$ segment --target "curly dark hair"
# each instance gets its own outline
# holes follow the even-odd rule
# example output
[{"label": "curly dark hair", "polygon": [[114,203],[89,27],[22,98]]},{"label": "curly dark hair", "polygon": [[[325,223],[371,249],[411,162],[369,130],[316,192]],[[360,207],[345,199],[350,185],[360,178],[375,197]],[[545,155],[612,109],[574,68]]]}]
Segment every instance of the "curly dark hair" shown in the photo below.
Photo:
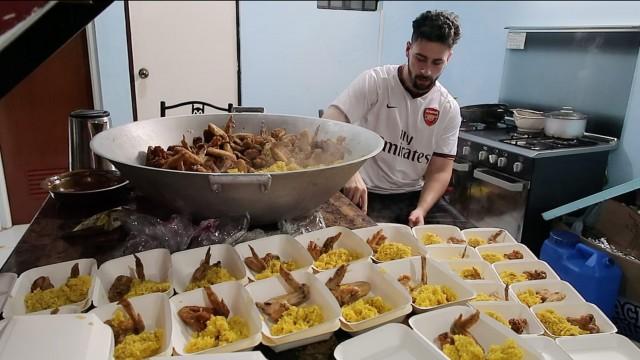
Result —
[{"label": "curly dark hair", "polygon": [[451,48],[457,43],[461,36],[461,30],[458,22],[459,18],[454,12],[440,11],[426,11],[421,14],[413,21],[412,26],[413,30],[411,38],[412,42],[418,40],[424,40],[441,43]]}]

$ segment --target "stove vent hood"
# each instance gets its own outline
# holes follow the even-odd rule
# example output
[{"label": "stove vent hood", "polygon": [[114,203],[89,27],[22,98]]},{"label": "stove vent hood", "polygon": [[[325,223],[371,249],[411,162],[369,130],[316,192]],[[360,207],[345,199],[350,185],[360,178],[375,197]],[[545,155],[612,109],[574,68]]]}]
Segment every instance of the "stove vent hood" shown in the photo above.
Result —
[{"label": "stove vent hood", "polygon": [[0,98],[7,94],[28,75],[88,24],[114,1],[77,1],[9,1],[0,3],[0,68],[2,81],[0,81]]}]

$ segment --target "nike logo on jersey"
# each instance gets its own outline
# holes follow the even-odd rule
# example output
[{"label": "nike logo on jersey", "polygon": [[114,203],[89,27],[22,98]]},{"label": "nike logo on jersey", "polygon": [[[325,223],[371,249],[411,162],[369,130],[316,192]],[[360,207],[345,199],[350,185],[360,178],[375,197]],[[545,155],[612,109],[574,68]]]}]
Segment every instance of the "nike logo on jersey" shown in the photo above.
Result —
[{"label": "nike logo on jersey", "polygon": [[397,106],[392,106],[388,104],[385,106],[390,109],[395,108],[397,108]]}]

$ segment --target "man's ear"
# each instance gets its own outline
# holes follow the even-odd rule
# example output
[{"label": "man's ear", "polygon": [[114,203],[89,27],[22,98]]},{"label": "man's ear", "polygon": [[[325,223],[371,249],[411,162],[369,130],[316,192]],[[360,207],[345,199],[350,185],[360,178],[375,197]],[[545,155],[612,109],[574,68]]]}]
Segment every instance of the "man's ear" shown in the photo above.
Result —
[{"label": "man's ear", "polygon": [[453,52],[451,49],[447,57],[447,62],[449,62],[453,54]]},{"label": "man's ear", "polygon": [[406,45],[405,54],[407,58],[409,57],[409,53],[411,46],[411,42],[409,41],[407,41]]}]

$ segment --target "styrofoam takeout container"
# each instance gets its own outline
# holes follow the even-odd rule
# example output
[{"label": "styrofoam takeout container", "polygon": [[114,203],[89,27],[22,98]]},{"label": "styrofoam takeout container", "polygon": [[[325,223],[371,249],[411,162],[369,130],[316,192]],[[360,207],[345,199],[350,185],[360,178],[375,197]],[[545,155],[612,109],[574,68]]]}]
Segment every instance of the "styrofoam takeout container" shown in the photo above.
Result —
[{"label": "styrofoam takeout container", "polygon": [[24,299],[26,295],[30,292],[33,281],[40,276],[48,276],[55,288],[65,284],[69,277],[72,266],[76,263],[79,265],[80,275],[90,275],[92,280],[88,291],[87,298],[80,302],[62,306],[60,308],[60,313],[80,312],[86,310],[91,304],[91,300],[96,290],[97,276],[97,264],[95,259],[87,258],[49,265],[31,269],[21,274],[17,279],[6,302],[3,315],[6,318],[17,315],[47,315],[51,313],[51,309],[34,312],[27,314]]},{"label": "styrofoam takeout container", "polygon": [[[546,309],[553,309],[560,315],[564,317],[575,317],[588,314],[589,313],[593,314],[596,324],[600,328],[600,332],[597,334],[611,334],[617,332],[617,328],[596,305],[586,302],[578,302],[574,303],[568,302],[550,302],[532,306],[530,309],[537,318],[537,313]],[[557,336],[552,334],[541,321],[542,326],[545,330],[545,334],[551,337],[556,338],[567,337],[565,336]],[[579,335],[582,336],[592,336],[592,334]]]},{"label": "styrofoam takeout container", "polygon": [[515,301],[521,302],[517,297],[518,293],[526,291],[528,289],[532,289],[535,291],[546,289],[550,290],[552,292],[558,291],[564,293],[567,297],[563,300],[556,303],[571,302],[585,302],[584,298],[579,294],[575,288],[567,282],[562,280],[546,279],[544,280],[537,280],[515,283],[510,286],[510,289],[515,296]]},{"label": "styrofoam takeout container", "polygon": [[503,271],[512,271],[518,274],[527,271],[541,270],[546,272],[546,279],[555,280],[560,280],[559,276],[555,272],[545,261],[539,260],[515,260],[511,261],[500,262],[492,264],[495,271],[498,275]]},{"label": "styrofoam takeout container", "polygon": [[[15,316],[9,320],[0,338],[0,358],[5,359],[36,360],[53,358],[69,360],[107,360],[112,358],[114,343],[111,329],[106,325],[94,314],[65,314],[56,316]],[[38,339],[32,342],[28,339]]]},{"label": "styrofoam takeout container", "polygon": [[481,312],[492,311],[500,315],[507,321],[512,318],[523,318],[527,320],[527,326],[522,335],[542,335],[544,332],[542,325],[534,314],[525,305],[515,302],[493,301],[483,301],[479,302],[472,302],[471,306],[481,311]]},{"label": "styrofoam takeout container", "polygon": [[[390,311],[369,319],[357,322],[349,322],[340,315],[341,327],[344,330],[350,332],[358,332],[378,326],[396,320],[402,320],[406,314],[411,313],[411,297],[397,281],[386,274],[380,272],[380,270],[376,265],[366,262],[348,265],[347,271],[341,283],[344,284],[360,281],[367,281],[371,286],[371,290],[365,298],[376,296],[380,296],[386,304],[392,307]],[[333,269],[315,275],[324,285],[333,276],[337,269]]]},{"label": "styrofoam takeout container", "polygon": [[574,337],[568,337],[558,338],[556,341],[560,347],[570,355],[572,359],[579,360],[599,360],[603,359],[614,360],[635,360],[640,359],[640,350],[634,343],[624,336],[617,334],[594,334],[594,335]]},{"label": "styrofoam takeout container", "polygon": [[[440,353],[444,355],[439,348],[437,336],[449,330],[454,320],[461,314],[466,317],[474,313],[476,310],[467,306],[452,306],[414,316],[409,321],[410,326],[421,336],[427,341],[437,348]],[[539,353],[532,347],[524,341],[524,337],[519,336],[511,330],[503,325],[498,323],[481,312],[479,321],[469,329],[470,334],[475,338],[483,349],[488,350],[491,345],[500,345],[509,339],[513,339],[523,351],[524,355],[523,360],[543,359]]]},{"label": "styrofoam takeout container", "polygon": [[[439,262],[448,268],[452,272],[461,279],[472,282],[481,280],[500,281],[498,275],[490,264],[483,260],[471,260],[461,259],[459,260],[444,260]],[[463,279],[460,274],[461,271],[466,268],[470,268],[473,267],[477,268],[481,275],[482,279],[476,280],[471,280]]]},{"label": "styrofoam takeout container", "polygon": [[[294,271],[303,270],[308,270],[313,264],[313,259],[307,250],[293,237],[287,234],[281,234],[241,243],[234,247],[240,258],[244,263],[244,259],[251,256],[251,251],[249,247],[251,245],[259,256],[264,257],[269,252],[279,256],[282,261],[293,261],[300,267]],[[255,278],[256,274],[244,264],[248,276],[253,281],[260,281]]]},{"label": "styrofoam takeout container", "polygon": [[499,243],[497,244],[493,244],[483,245],[476,248],[481,258],[483,253],[488,252],[494,252],[502,254],[510,253],[514,250],[520,251],[523,255],[523,259],[518,259],[512,260],[506,259],[502,261],[509,262],[519,260],[538,260],[528,247],[522,244],[518,243]]},{"label": "styrofoam takeout container", "polygon": [[496,243],[518,243],[508,231],[500,228],[471,228],[462,230],[463,238],[468,241],[471,237],[478,237],[487,240],[490,236],[494,234],[500,230],[504,230],[504,233],[497,238]]},{"label": "styrofoam takeout container", "polygon": [[226,269],[232,276],[243,284],[247,284],[247,271],[244,264],[237,251],[231,246],[227,244],[216,244],[187,250],[171,254],[172,270],[172,277],[174,281],[174,287],[178,293],[184,292],[190,281],[194,271],[198,268],[205,256],[208,249],[211,248],[211,264],[221,261],[222,267]]},{"label": "styrofoam takeout container", "polygon": [[250,349],[260,343],[262,337],[261,332],[261,319],[250,295],[243,285],[238,282],[223,282],[210,287],[218,297],[226,303],[230,311],[230,317],[234,316],[238,316],[247,322],[249,329],[249,335],[248,337],[223,346],[220,346],[193,353],[188,353],[183,350],[192,336],[193,332],[178,316],[178,311],[185,306],[199,306],[208,307],[212,306],[207,297],[205,290],[201,288],[179,294],[173,297],[169,300],[171,309],[172,325],[172,340],[171,344],[175,352],[181,355],[196,355],[210,353],[218,353],[240,351]]},{"label": "styrofoam takeout container", "polygon": [[[479,293],[483,293],[489,295],[494,293],[503,301],[507,301],[504,291],[506,286],[500,281],[479,280],[477,281],[465,281],[476,293],[476,297]],[[515,294],[510,287],[509,291],[508,302],[518,302]],[[469,301],[471,302],[477,301],[473,299]]]},{"label": "styrofoam takeout container", "polygon": [[[353,232],[361,238],[365,243],[375,233],[381,229],[383,233],[387,238],[386,242],[390,242],[402,244],[410,247],[411,249],[412,256],[418,256],[426,253],[423,246],[419,245],[418,241],[414,236],[411,230],[408,226],[401,224],[395,224],[388,223],[354,230]],[[372,254],[372,259],[377,262],[383,262],[375,257],[376,254]]]},{"label": "styrofoam takeout container", "polygon": [[[420,225],[412,228],[412,231],[418,242],[421,246],[428,248],[432,246],[443,245],[457,245],[447,243],[447,239],[454,237],[460,239],[465,240],[461,231],[458,227],[450,225],[429,224],[431,225]],[[444,241],[440,244],[426,245],[422,242],[422,238],[425,233],[432,233],[437,235]],[[460,245],[465,245],[463,244],[457,244]]]},{"label": "styrofoam takeout container", "polygon": [[426,252],[429,257],[433,259],[438,261],[449,260],[462,260],[461,256],[465,251],[465,247],[467,248],[464,259],[473,260],[482,260],[482,259],[476,249],[472,247],[464,245],[447,244],[443,245],[430,245],[426,247]]},{"label": "styrofoam takeout container", "polygon": [[[102,264],[98,269],[97,284],[93,298],[93,304],[97,307],[109,303],[108,296],[108,291],[116,277],[120,275],[126,275],[136,279],[135,270],[135,259],[133,255],[129,255],[122,257],[110,260]],[[139,257],[143,264],[146,279],[158,282],[169,282],[171,286],[164,294],[168,297],[173,294],[173,280],[171,276],[171,259],[169,251],[163,248],[159,248],[142,252],[135,254]]]},{"label": "styrofoam takeout container", "polygon": [[[246,352],[229,353],[217,354],[208,354],[198,355],[197,360],[268,360],[260,351],[248,351]],[[183,360],[190,359],[192,360],[196,358],[190,356],[164,356],[162,357],[153,357],[149,359],[154,360]]]},{"label": "styrofoam takeout container", "polygon": [[393,359],[424,359],[445,360],[449,359],[440,353],[433,345],[425,341],[415,332],[405,325],[391,323],[370,331],[363,335],[358,336],[340,343],[334,350],[334,357],[338,360],[353,360],[366,359],[373,360],[378,359],[382,360]]},{"label": "styrofoam takeout container", "polygon": [[[162,346],[160,351],[156,356],[162,356],[171,354],[171,342],[172,326],[170,306],[166,295],[159,293],[153,293],[135,297],[128,299],[132,305],[134,310],[141,316],[145,326],[145,331],[153,331],[157,329],[163,329],[164,333]],[[102,323],[113,318],[113,315],[117,308],[123,308],[116,303],[107,303],[88,312],[97,316]],[[113,335],[110,330],[111,339]]]},{"label": "styrofoam takeout container", "polygon": [[0,312],[2,312],[5,304],[17,279],[17,274],[13,273],[0,273]]},{"label": "styrofoam takeout container", "polygon": [[400,259],[376,265],[392,278],[409,297],[413,307],[416,312],[422,312],[465,302],[475,297],[475,292],[464,280],[452,273],[445,267],[441,264],[427,258],[427,284],[446,285],[454,291],[458,298],[457,300],[447,304],[428,307],[422,307],[414,304],[408,291],[397,280],[400,276],[405,274],[410,276],[414,284],[421,281],[422,266],[420,257],[410,257],[412,258]]},{"label": "styrofoam takeout container", "polygon": [[[331,293],[320,280],[318,280],[312,273],[299,271],[291,273],[296,281],[309,285],[310,291],[310,296],[308,300],[299,306],[307,306],[316,305],[320,308],[324,318],[324,322],[310,328],[279,336],[272,335],[270,328],[273,323],[265,316],[261,313],[262,323],[263,343],[269,346],[283,345],[287,343],[293,347],[309,344],[304,342],[305,339],[313,338],[318,339],[336,330],[339,326],[340,309],[337,302]],[[287,285],[280,275],[249,284],[245,287],[249,292],[254,302],[263,302],[278,296],[294,291]],[[281,351],[286,347],[278,347]]]},{"label": "styrofoam takeout container", "polygon": [[552,339],[548,337],[544,336],[527,336],[523,338],[528,344],[539,352],[544,360],[571,360],[572,358]]},{"label": "styrofoam takeout container", "polygon": [[[341,237],[334,245],[333,249],[344,248],[359,254],[361,257],[351,262],[352,263],[367,261],[369,261],[373,253],[370,247],[357,235],[351,230],[347,228],[339,226],[336,226],[307,233],[300,235],[295,238],[306,250],[309,244],[312,240],[321,248],[327,238],[335,235],[340,232],[342,233]],[[311,267],[317,272],[321,271],[330,270],[328,269],[322,270],[318,269],[314,266]]]}]

